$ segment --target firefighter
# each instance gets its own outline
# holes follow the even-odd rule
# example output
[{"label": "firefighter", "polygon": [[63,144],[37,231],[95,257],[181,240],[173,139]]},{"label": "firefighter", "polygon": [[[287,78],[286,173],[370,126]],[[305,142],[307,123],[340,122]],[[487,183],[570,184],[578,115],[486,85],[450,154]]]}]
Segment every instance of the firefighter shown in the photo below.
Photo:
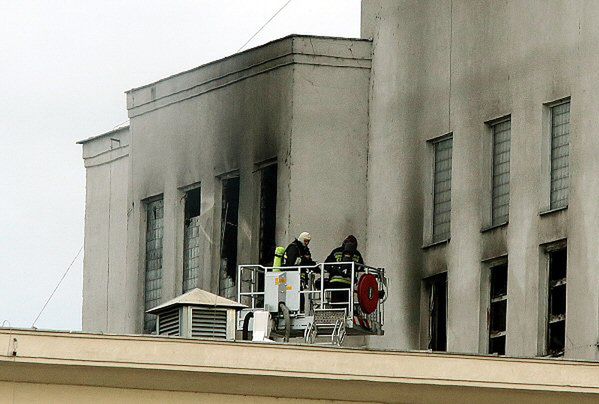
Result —
[{"label": "firefighter", "polygon": [[[358,242],[354,235],[348,235],[345,239],[340,247],[335,248],[326,259],[325,263],[343,262],[348,263],[365,264],[361,254],[357,249]],[[349,288],[349,293],[351,293],[351,287],[352,283],[351,276],[351,265],[328,265],[324,268],[329,272],[329,287],[333,289],[342,288]],[[333,291],[331,294],[331,303],[349,302],[349,294],[345,291]]]},{"label": "firefighter", "polygon": [[[312,236],[307,232],[302,232],[286,249],[284,255],[284,261],[283,266],[289,267],[300,266],[313,266],[317,264],[312,259],[310,250],[308,246]],[[300,270],[300,287],[303,291],[308,285],[308,273],[304,270]],[[300,306],[306,310],[305,305],[305,299],[304,294],[300,294]]]},{"label": "firefighter", "polygon": [[316,264],[312,259],[310,250],[308,246],[310,242],[311,238],[310,234],[307,232],[303,232],[285,249],[284,260],[284,266],[311,266]]}]

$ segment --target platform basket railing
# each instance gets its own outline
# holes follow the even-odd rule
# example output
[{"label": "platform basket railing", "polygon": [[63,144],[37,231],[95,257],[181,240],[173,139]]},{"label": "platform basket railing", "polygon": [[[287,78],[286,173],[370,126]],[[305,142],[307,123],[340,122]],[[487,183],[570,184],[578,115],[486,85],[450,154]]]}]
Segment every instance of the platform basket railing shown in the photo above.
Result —
[{"label": "platform basket railing", "polygon": [[[265,284],[265,274],[269,272],[284,272],[299,271],[302,280],[299,292],[303,297],[300,309],[291,313],[291,322],[293,327],[294,319],[303,319],[314,315],[315,310],[346,308],[347,312],[347,328],[367,334],[377,333],[381,335],[384,322],[384,303],[387,297],[388,282],[384,269],[360,264],[353,262],[335,262],[318,264],[311,266],[273,267],[258,265],[238,265],[237,300],[248,307],[247,311],[264,310]],[[354,293],[359,279],[365,274],[371,274],[376,277],[379,286],[384,292],[384,297],[379,299],[376,310],[369,314],[363,312]],[[349,275],[351,283],[346,287],[331,286],[329,279],[330,272],[335,267],[344,268]],[[336,302],[331,301],[333,292],[339,292],[347,295],[347,300]],[[304,321],[301,327],[305,327]]]}]

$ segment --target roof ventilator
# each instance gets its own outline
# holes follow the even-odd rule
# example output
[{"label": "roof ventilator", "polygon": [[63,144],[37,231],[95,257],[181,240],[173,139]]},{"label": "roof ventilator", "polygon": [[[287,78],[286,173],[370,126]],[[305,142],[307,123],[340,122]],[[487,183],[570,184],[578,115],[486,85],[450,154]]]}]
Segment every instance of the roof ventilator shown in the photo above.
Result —
[{"label": "roof ventilator", "polygon": [[196,288],[178,297],[147,311],[148,313],[157,315],[156,330],[157,335],[172,336],[178,336],[188,338],[209,338],[225,340],[235,340],[236,312],[246,306],[205,291]]}]

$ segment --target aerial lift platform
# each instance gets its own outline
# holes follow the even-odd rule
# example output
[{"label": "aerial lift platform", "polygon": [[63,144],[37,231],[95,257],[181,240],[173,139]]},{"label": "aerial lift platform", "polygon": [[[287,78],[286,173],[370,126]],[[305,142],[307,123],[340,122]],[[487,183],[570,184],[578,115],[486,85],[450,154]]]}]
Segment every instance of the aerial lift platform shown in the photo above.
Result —
[{"label": "aerial lift platform", "polygon": [[[313,266],[281,267],[268,267],[260,265],[242,265],[238,266],[237,301],[247,306],[238,316],[237,329],[243,332],[243,338],[247,339],[249,332],[258,332],[266,338],[270,334],[288,341],[291,337],[303,337],[305,342],[311,344],[322,342],[341,346],[346,335],[382,335],[384,322],[384,304],[387,297],[388,282],[384,268],[377,268],[352,262],[319,263]],[[347,287],[340,287],[329,282],[329,274],[334,267],[343,268],[350,276]]]}]

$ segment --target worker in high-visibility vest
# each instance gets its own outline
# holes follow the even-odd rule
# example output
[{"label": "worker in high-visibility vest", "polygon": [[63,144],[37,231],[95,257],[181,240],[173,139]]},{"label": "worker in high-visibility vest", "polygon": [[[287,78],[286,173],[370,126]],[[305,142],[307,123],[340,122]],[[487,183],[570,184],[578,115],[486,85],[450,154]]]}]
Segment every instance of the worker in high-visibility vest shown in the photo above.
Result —
[{"label": "worker in high-visibility vest", "polygon": [[[351,276],[351,265],[326,265],[325,268],[329,274],[329,280],[328,284],[331,289],[350,288],[349,292],[343,291],[335,291],[331,292],[331,303],[349,302],[349,294],[352,293],[351,288],[352,283]],[[343,242],[341,246],[334,249],[325,260],[325,263],[343,262],[348,263],[365,264],[361,254],[357,249],[358,242],[355,236],[349,234]],[[359,269],[355,268],[356,272]]]}]

